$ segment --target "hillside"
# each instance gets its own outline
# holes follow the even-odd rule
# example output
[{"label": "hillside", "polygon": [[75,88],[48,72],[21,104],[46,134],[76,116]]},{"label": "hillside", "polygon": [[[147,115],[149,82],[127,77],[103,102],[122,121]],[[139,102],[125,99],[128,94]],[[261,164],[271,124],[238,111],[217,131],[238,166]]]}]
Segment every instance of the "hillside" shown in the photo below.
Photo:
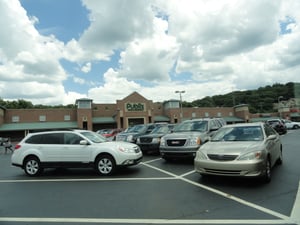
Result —
[{"label": "hillside", "polygon": [[298,83],[289,82],[285,84],[276,84],[269,86],[261,87],[255,90],[236,91],[222,95],[208,96],[202,99],[196,100],[192,102],[183,102],[183,107],[232,107],[239,104],[248,104],[250,113],[261,113],[270,112],[274,111],[273,104],[278,102],[278,98],[281,96],[280,100],[287,100],[291,98],[300,97],[300,84]]}]

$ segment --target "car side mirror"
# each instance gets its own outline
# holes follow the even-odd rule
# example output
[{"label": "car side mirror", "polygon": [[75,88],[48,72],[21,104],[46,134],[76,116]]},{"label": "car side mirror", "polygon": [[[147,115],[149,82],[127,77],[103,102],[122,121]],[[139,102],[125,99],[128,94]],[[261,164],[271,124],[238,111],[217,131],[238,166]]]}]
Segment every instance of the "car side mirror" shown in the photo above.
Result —
[{"label": "car side mirror", "polygon": [[269,136],[268,135],[267,140],[275,140],[277,137],[278,136],[274,134]]},{"label": "car side mirror", "polygon": [[89,145],[88,141],[86,140],[81,140],[80,143],[80,145]]},{"label": "car side mirror", "polygon": [[215,131],[219,129],[219,127],[214,126],[210,128],[210,131]]}]

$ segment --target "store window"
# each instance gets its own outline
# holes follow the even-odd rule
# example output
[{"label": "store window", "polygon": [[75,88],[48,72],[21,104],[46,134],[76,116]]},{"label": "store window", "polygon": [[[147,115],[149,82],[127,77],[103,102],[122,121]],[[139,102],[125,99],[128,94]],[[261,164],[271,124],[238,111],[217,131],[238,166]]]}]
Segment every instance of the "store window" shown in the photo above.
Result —
[{"label": "store window", "polygon": [[19,122],[20,119],[19,116],[13,116],[12,118],[12,122],[15,123]]}]

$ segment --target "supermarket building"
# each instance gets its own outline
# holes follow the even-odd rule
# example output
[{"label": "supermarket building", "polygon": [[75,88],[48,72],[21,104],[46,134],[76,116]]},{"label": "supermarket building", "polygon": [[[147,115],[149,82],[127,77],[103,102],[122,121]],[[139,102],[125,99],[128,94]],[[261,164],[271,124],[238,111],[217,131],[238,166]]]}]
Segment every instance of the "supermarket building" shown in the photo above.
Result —
[{"label": "supermarket building", "polygon": [[0,106],[0,137],[9,137],[13,140],[18,140],[24,137],[27,133],[32,132],[59,129],[84,129],[96,131],[100,129],[109,128],[118,128],[125,129],[130,126],[137,124],[155,123],[159,122],[178,123],[187,119],[209,117],[223,117],[229,123],[245,122],[249,120],[251,116],[247,105],[241,105],[233,107],[222,107],[212,108],[208,107],[200,108],[180,108],[180,100],[170,100],[163,103],[155,103],[151,100],[149,100],[136,92],[133,93],[121,100],[117,100],[115,104],[101,104],[93,103],[93,100],[85,98],[76,100],[76,108],[70,109],[15,109],[6,109]]}]

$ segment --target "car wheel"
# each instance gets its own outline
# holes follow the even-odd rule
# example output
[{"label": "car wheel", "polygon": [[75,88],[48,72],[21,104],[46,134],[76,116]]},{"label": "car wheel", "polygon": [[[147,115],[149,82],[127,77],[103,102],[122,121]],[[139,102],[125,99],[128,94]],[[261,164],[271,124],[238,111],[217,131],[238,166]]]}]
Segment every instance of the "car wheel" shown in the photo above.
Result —
[{"label": "car wheel", "polygon": [[95,165],[97,172],[101,175],[109,175],[113,174],[116,168],[116,164],[114,158],[112,156],[108,155],[100,155],[96,160]]},{"label": "car wheel", "polygon": [[271,163],[269,157],[266,161],[265,165],[265,169],[263,178],[264,182],[269,183],[271,180]]},{"label": "car wheel", "polygon": [[29,176],[37,176],[41,174],[43,170],[43,169],[39,160],[37,157],[32,156],[27,158],[26,157],[24,164],[24,169],[25,173]]},{"label": "car wheel", "polygon": [[298,125],[294,125],[293,129],[299,129],[299,126]]}]

